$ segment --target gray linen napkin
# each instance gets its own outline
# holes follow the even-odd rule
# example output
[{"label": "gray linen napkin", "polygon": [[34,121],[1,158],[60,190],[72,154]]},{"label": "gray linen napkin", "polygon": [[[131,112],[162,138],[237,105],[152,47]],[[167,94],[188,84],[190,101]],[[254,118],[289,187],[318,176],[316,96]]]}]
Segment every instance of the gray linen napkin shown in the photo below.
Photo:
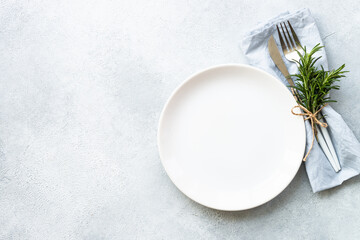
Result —
[{"label": "gray linen napkin", "polygon": [[[326,116],[325,118],[329,125],[329,131],[342,168],[340,172],[336,173],[327,159],[317,142],[315,141],[314,146],[305,164],[307,173],[313,192],[317,192],[331,188],[340,185],[346,180],[359,174],[360,172],[360,144],[352,132],[342,118],[331,106],[326,106],[323,111]],[[279,78],[284,84],[288,85],[287,81],[276,67],[269,55],[267,44],[269,38],[272,34],[279,45],[279,41],[275,25],[280,22],[289,20],[298,36],[302,45],[310,49],[319,43],[323,45],[319,32],[314,19],[308,9],[303,9],[293,13],[287,12],[283,13],[264,24],[260,24],[253,30],[246,34],[241,45],[243,51],[250,65],[252,65],[262,69]],[[307,142],[306,147],[306,152],[311,145],[312,135],[311,127],[308,121],[306,121]],[[325,69],[329,69],[324,48],[321,53],[322,57],[318,64],[322,64]],[[297,66],[284,59],[290,73],[293,74],[297,72]]]}]

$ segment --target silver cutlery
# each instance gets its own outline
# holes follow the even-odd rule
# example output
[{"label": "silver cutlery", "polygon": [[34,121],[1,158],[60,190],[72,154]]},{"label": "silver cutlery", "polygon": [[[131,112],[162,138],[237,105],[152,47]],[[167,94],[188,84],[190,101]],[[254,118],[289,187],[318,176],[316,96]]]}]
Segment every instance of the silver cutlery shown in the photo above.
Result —
[{"label": "silver cutlery", "polygon": [[[280,44],[284,55],[287,60],[296,63],[300,60],[298,53],[304,53],[299,40],[294,30],[289,21],[287,21],[288,28],[285,22],[280,23],[280,29],[278,25],[276,25],[280,41]],[[341,170],[341,167],[335,150],[331,139],[329,133],[327,129],[321,126],[316,126],[318,134],[318,141],[323,151],[327,157],[333,168],[337,172]],[[294,84],[282,59],[281,55],[273,37],[271,36],[268,42],[269,50],[270,55],[276,65],[285,77],[291,86],[295,85]]]}]

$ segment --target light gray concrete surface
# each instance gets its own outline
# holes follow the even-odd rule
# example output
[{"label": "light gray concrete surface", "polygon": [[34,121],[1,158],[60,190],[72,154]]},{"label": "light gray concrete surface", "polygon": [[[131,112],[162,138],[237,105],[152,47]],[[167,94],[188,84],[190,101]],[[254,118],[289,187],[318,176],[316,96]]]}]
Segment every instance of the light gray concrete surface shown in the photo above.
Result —
[{"label": "light gray concrete surface", "polygon": [[305,0],[293,1],[279,0],[275,1],[249,0],[162,1],[130,0],[109,1],[0,1],[0,145],[0,239],[360,239],[360,178],[356,177],[337,188],[317,194],[312,194],[303,166],[288,188],[271,202],[251,210],[240,212],[222,212],[203,207],[184,196],[170,181],[160,163],[156,140],[157,125],[161,109],[172,91],[189,75],[203,68],[222,63],[247,63],[239,46],[242,35],[259,21],[264,21],[283,11],[309,7],[316,18],[325,43],[331,68],[346,62],[350,74],[340,84],[342,89],[332,95],[339,102],[332,105],[346,120],[356,136],[360,139],[360,82],[359,77],[360,5],[359,1],[315,1]]}]

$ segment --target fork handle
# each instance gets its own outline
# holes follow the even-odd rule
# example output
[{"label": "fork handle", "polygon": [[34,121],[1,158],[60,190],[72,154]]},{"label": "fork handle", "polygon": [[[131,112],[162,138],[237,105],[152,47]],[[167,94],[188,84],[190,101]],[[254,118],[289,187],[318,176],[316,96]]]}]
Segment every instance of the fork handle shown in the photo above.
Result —
[{"label": "fork handle", "polygon": [[323,135],[327,145],[334,160],[335,164],[337,168],[337,169],[341,170],[341,166],[334,147],[329,133],[327,128],[320,126],[320,128],[322,135]]},{"label": "fork handle", "polygon": [[337,165],[335,160],[332,155],[330,151],[320,128],[320,126],[316,126],[318,134],[317,136],[318,140],[318,142],[320,145],[323,151],[331,165],[335,171],[335,172],[339,172],[340,170]]}]

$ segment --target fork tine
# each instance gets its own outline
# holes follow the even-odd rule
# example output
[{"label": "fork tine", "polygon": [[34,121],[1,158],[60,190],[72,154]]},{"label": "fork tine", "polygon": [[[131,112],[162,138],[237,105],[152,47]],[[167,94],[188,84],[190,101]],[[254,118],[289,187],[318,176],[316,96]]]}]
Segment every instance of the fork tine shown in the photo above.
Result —
[{"label": "fork tine", "polygon": [[278,33],[282,49],[284,53],[288,51],[284,41],[281,35],[281,33],[277,24],[276,26]]},{"label": "fork tine", "polygon": [[286,42],[288,46],[289,51],[292,50],[292,47],[287,38],[286,35],[285,31],[283,27],[282,23],[280,23],[281,28]]},{"label": "fork tine", "polygon": [[[295,50],[296,47],[290,34],[287,27],[285,21],[283,24],[286,31],[287,35],[289,39],[290,45],[291,43],[291,48],[294,48]],[[285,33],[284,34],[285,36]]]},{"label": "fork tine", "polygon": [[289,21],[287,21],[290,28],[290,30],[292,33],[294,40],[296,44],[297,49],[298,48],[301,48],[301,44],[292,26]]}]

